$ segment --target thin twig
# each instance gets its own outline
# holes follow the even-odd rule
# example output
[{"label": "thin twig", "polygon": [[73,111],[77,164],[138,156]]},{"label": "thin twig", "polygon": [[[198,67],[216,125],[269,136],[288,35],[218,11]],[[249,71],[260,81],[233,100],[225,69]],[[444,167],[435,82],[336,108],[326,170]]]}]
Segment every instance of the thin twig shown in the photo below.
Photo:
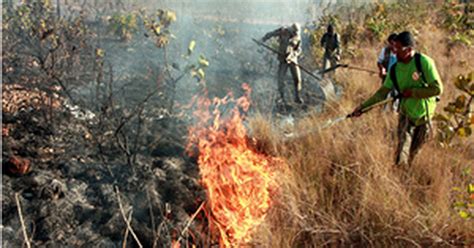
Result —
[{"label": "thin twig", "polygon": [[[127,246],[127,242],[128,238],[129,230],[130,229],[126,228],[123,241],[122,246],[122,248],[126,248]],[[133,211],[130,211],[128,218],[128,221],[131,222],[131,219]]]},{"label": "thin twig", "polygon": [[156,242],[157,243],[160,237],[160,234],[162,229],[166,224],[166,220],[163,220],[158,227],[156,231],[156,233],[153,244],[153,248],[157,247],[156,246]]},{"label": "thin twig", "polygon": [[17,206],[17,210],[19,215],[20,221],[22,228],[23,233],[25,242],[27,246],[27,248],[31,248],[31,244],[30,244],[28,236],[26,231],[26,227],[25,226],[23,217],[18,193],[15,193],[15,198]]},{"label": "thin twig", "polygon": [[157,241],[156,237],[157,235],[156,231],[156,226],[154,218],[153,207],[151,201],[151,197],[149,192],[147,189],[146,194],[147,200],[149,208],[149,214],[151,222],[153,233],[154,231],[154,239],[153,246],[151,247],[155,248],[157,244],[156,241]]},{"label": "thin twig", "polygon": [[182,239],[182,238],[187,230],[190,226],[192,222],[205,205],[205,201],[204,200],[196,211],[191,217],[188,221],[183,230],[181,231],[180,236],[177,242],[178,244]]},{"label": "thin twig", "polygon": [[132,227],[130,223],[127,219],[126,216],[122,203],[120,199],[120,194],[119,190],[117,186],[115,186],[116,193],[118,202],[122,217],[126,224],[128,229],[137,243],[140,248],[142,248],[143,247],[134,231],[133,231]]}]

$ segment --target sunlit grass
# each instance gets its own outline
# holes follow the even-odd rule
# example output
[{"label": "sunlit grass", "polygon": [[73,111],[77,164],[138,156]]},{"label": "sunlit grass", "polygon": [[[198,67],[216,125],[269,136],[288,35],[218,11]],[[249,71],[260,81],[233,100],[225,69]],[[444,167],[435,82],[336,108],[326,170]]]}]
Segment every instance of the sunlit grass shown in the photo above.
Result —
[{"label": "sunlit grass", "polygon": [[[261,118],[252,123],[261,125],[254,130],[256,136],[265,143],[264,147],[276,156],[284,158],[288,166],[287,170],[282,171],[278,179],[281,186],[274,208],[268,217],[266,224],[254,238],[267,247],[289,247],[312,246],[318,247],[324,244],[343,245],[353,244],[398,247],[404,247],[410,243],[422,245],[431,244],[445,244],[458,238],[464,241],[468,240],[474,232],[473,221],[461,219],[451,206],[452,202],[452,188],[463,184],[461,176],[462,169],[472,162],[467,155],[447,151],[437,146],[432,139],[424,148],[411,168],[399,168],[394,165],[393,158],[395,144],[394,135],[397,117],[392,113],[375,111],[358,119],[345,121],[332,128],[309,134],[308,136],[285,142],[281,141],[270,131],[270,126]],[[299,131],[314,127],[320,123],[316,120],[303,120]]]},{"label": "sunlit grass", "polygon": [[[280,186],[273,208],[267,217],[267,221],[253,237],[257,247],[344,247],[348,246],[371,247],[443,247],[463,245],[468,247],[474,243],[474,223],[472,219],[462,219],[452,206],[456,198],[453,188],[468,185],[471,176],[463,176],[463,171],[474,166],[473,138],[458,141],[460,146],[448,149],[440,147],[433,138],[424,146],[411,167],[400,168],[394,165],[395,134],[398,114],[378,108],[358,118],[345,120],[327,129],[312,132],[299,138],[286,140],[279,129],[270,121],[271,117],[264,114],[253,117],[249,121],[253,136],[259,141],[260,147],[266,152],[284,159],[288,166],[278,178]],[[445,44],[446,33],[432,26],[417,35],[420,49],[434,59],[446,89],[438,106],[438,111],[457,93],[452,79],[460,73],[466,73],[473,68],[474,51],[465,47],[457,47],[448,51]],[[345,93],[341,100],[326,107],[324,112],[297,120],[292,130],[296,133],[316,130],[328,120],[348,113],[381,85],[378,76],[344,70],[338,71],[337,80],[343,85]],[[376,70],[376,57],[381,44],[362,44],[359,48],[364,56],[346,62]]]}]

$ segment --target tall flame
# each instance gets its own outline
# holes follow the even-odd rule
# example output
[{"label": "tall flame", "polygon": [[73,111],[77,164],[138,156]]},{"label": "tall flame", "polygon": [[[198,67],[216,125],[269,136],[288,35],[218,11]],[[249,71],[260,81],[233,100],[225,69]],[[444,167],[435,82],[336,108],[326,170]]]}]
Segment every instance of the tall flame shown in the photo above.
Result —
[{"label": "tall flame", "polygon": [[[277,160],[257,152],[250,146],[240,112],[247,112],[250,105],[249,98],[251,90],[247,84],[243,84],[245,95],[234,101],[231,93],[221,100],[216,98],[212,101],[206,98],[197,99],[198,108],[193,115],[198,118],[197,124],[190,129],[190,138],[188,148],[195,146],[198,150],[198,162],[202,183],[207,191],[209,214],[208,214],[211,230],[218,233],[220,246],[225,247],[236,246],[249,243],[253,229],[264,221],[265,216],[271,205],[271,196],[274,186],[272,167]],[[227,107],[231,104],[235,104],[230,114],[221,113],[219,109]]]}]

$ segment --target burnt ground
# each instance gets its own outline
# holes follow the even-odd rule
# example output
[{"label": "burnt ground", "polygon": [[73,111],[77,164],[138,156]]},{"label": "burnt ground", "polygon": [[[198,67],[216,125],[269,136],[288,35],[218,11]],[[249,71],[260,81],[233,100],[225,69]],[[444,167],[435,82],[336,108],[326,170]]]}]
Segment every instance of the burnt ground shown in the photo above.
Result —
[{"label": "burnt ground", "polygon": [[[170,247],[172,240],[180,239],[180,234],[187,224],[191,223],[185,234],[201,231],[199,221],[190,222],[190,217],[198,208],[206,196],[198,181],[198,171],[193,159],[186,156],[183,146],[185,141],[164,136],[155,140],[150,147],[135,155],[131,164],[123,155],[123,151],[114,147],[112,134],[103,134],[99,143],[97,125],[91,125],[90,121],[77,119],[66,110],[55,110],[55,123],[45,121],[44,112],[30,109],[13,114],[3,113],[2,152],[2,247],[24,247],[24,238],[15,196],[17,193],[20,204],[26,231],[33,247],[121,247],[127,235],[127,247],[138,247],[131,234],[126,234],[126,223],[123,216],[130,217],[131,226],[143,247]],[[187,129],[172,117],[168,117],[166,125],[161,124],[161,130],[170,129],[169,123],[178,133]],[[144,129],[142,136],[146,139],[157,136]],[[123,204],[123,214],[119,205]],[[188,240],[184,235],[180,240]],[[195,243],[199,237],[194,236]]]}]

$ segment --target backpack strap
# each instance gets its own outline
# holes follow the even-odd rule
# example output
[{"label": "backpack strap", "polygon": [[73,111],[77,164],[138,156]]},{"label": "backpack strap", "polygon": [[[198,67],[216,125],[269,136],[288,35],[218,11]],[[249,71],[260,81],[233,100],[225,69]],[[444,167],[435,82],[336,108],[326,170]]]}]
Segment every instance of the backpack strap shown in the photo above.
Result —
[{"label": "backpack strap", "polygon": [[421,77],[423,82],[427,84],[428,83],[424,74],[423,71],[421,63],[421,55],[418,51],[417,54],[416,52],[414,56],[415,60],[415,63],[418,74],[419,73]]},{"label": "backpack strap", "polygon": [[[417,71],[421,76],[423,83],[428,84],[428,82],[423,71],[421,63],[421,54],[418,52],[414,54],[415,59],[415,63]],[[435,98],[437,102],[439,102],[441,97],[437,96]]]},{"label": "backpack strap", "polygon": [[395,97],[395,98],[399,98],[399,97],[401,93],[398,82],[396,75],[396,71],[395,70],[397,63],[396,63],[392,65],[390,69],[390,78],[396,91],[397,91]]}]

